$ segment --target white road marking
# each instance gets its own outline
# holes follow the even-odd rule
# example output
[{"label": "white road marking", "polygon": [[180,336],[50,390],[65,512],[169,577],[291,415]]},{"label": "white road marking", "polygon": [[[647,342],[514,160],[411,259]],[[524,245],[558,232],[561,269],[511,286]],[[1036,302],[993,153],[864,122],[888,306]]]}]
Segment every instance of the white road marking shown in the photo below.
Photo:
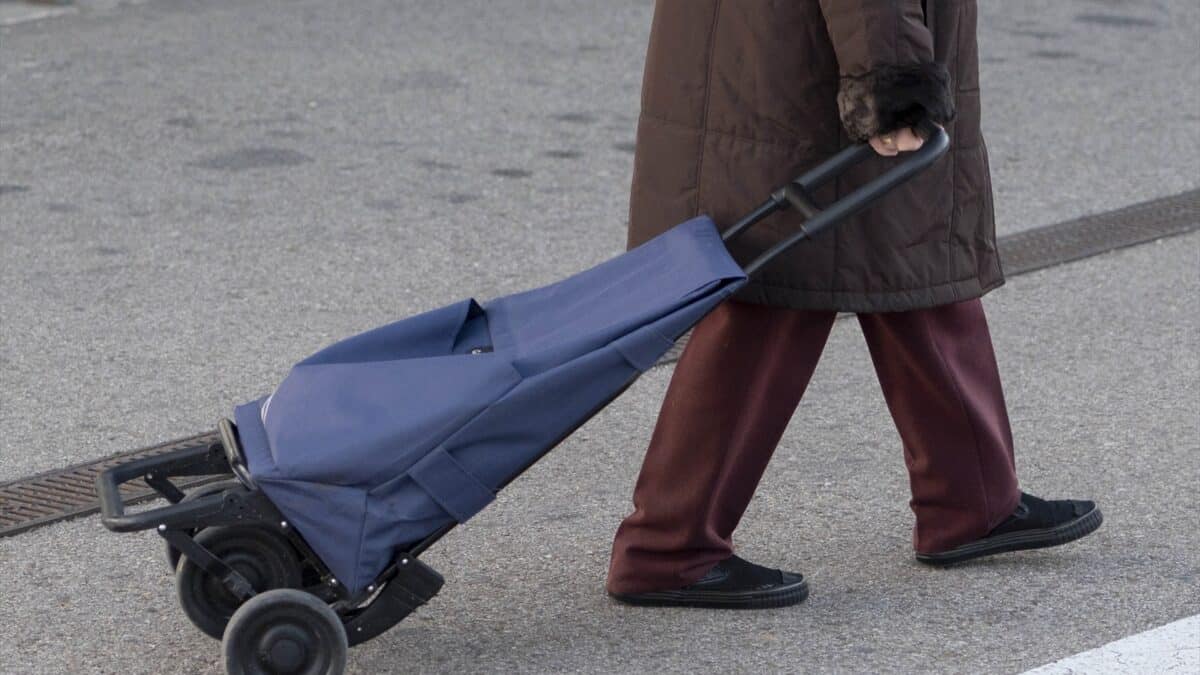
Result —
[{"label": "white road marking", "polygon": [[1112,642],[1102,646],[1026,672],[1022,675],[1124,675],[1134,673],[1173,673],[1193,675],[1200,673],[1200,614]]},{"label": "white road marking", "polygon": [[31,21],[35,21],[77,12],[78,10],[71,6],[37,4],[22,2],[0,2],[0,26],[10,26]]}]

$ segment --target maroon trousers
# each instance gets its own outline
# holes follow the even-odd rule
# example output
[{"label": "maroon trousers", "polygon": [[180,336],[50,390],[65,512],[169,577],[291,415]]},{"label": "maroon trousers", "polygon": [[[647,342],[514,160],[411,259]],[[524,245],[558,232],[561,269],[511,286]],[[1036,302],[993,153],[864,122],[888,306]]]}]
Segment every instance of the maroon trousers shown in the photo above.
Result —
[{"label": "maroon trousers", "polygon": [[[731,537],[813,373],[837,314],[830,312],[801,311],[727,301],[696,327],[672,378],[634,493],[635,511],[622,522],[615,539],[607,588],[617,594],[682,587],[699,579],[717,562],[732,554]],[[981,302],[973,300],[929,309],[858,316],[888,406],[902,441],[916,519],[914,546],[919,552],[938,552],[982,536],[1015,510],[1019,494],[1013,461],[1011,432],[992,346]]]}]

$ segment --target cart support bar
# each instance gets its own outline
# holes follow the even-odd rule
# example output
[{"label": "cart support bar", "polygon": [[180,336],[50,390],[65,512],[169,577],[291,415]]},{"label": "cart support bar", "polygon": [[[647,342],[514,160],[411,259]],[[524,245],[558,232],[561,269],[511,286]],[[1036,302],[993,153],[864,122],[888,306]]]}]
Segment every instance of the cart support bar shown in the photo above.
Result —
[{"label": "cart support bar", "polygon": [[[126,514],[120,488],[122,484],[141,478],[146,480],[153,488],[160,481],[170,486],[163,495],[180,497],[178,489],[168,481],[171,476],[195,476],[228,473],[228,466],[221,448],[210,446],[187,447],[159,455],[145,457],[118,465],[102,472],[96,479],[96,489],[100,504],[103,524],[110,530],[121,532],[148,529],[162,523],[156,514],[163,509],[155,509]],[[176,506],[172,512],[177,514],[192,508],[208,508],[211,504],[201,499],[182,508]]]}]

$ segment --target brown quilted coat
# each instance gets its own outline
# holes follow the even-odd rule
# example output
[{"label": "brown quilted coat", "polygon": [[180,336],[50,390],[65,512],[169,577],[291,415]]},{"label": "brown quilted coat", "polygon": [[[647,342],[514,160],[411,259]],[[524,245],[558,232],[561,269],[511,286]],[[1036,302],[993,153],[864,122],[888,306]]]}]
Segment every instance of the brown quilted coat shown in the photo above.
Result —
[{"label": "brown quilted coat", "polygon": [[[694,215],[706,213],[725,226],[761,202],[774,189],[850,141],[908,125],[925,117],[944,123],[951,136],[951,151],[930,169],[857,218],[802,244],[772,264],[739,295],[742,300],[792,308],[869,312],[896,311],[933,306],[976,297],[1004,283],[995,243],[991,187],[986,151],[980,129],[975,0],[657,0],[647,57],[631,201],[629,240],[631,247]],[[742,238],[733,250],[742,262],[799,226],[795,213],[775,215]],[[818,197],[827,200],[878,173],[894,160],[876,157]]]}]

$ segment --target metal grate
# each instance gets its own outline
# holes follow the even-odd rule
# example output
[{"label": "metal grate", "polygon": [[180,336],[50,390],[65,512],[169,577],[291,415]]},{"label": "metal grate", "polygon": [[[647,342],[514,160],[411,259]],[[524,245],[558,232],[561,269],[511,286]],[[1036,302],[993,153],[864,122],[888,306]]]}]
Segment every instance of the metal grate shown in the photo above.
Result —
[{"label": "metal grate", "polygon": [[[164,453],[188,447],[207,446],[220,441],[217,432],[211,432],[146,448],[117,454],[96,461],[79,464],[0,484],[0,537],[10,536],[37,527],[62,520],[98,512],[99,506],[95,490],[95,479],[102,471],[127,461]],[[153,498],[157,493],[142,481],[133,481],[122,486],[121,490],[125,503],[131,504]],[[179,487],[188,487],[210,482],[219,477],[213,476],[198,476],[175,481]]]},{"label": "metal grate", "polygon": [[1087,216],[1003,237],[998,242],[1005,271],[1013,276],[1073,261],[1161,238],[1183,234],[1200,228],[1200,189],[1145,202],[1116,210]]},{"label": "metal grate", "polygon": [[[1014,276],[1141,243],[1200,229],[1200,189],[1003,237],[998,242],[1008,276]],[[108,468],[126,461],[198,445],[206,446],[220,441],[215,431],[151,447],[118,454],[98,460],[0,484],[0,537],[8,536],[60,520],[97,512],[99,508],[94,486],[97,475]],[[121,486],[127,504],[151,499],[156,493],[141,481]],[[660,361],[660,365],[676,361],[686,342],[686,335]],[[179,487],[189,487],[216,480],[216,476],[202,476],[179,481]]]},{"label": "metal grate", "polygon": [[[1090,215],[1001,237],[997,241],[1006,275],[1011,277],[1105,253],[1138,244],[1187,233],[1200,229],[1200,189],[1132,205],[1112,211]],[[678,360],[690,334],[680,339],[660,360],[657,365],[664,365]]]}]

